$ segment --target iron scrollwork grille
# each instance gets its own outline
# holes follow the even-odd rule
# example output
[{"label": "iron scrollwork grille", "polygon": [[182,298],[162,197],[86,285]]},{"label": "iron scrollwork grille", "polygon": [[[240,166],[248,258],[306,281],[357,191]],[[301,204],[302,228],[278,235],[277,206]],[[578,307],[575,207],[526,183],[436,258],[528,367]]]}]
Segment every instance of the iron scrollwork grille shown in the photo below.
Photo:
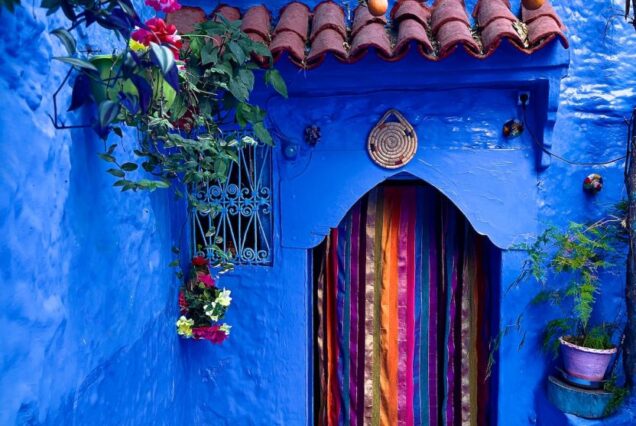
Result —
[{"label": "iron scrollwork grille", "polygon": [[272,210],[272,168],[271,147],[263,144],[247,145],[237,150],[238,162],[232,162],[228,169],[226,181],[218,180],[199,187],[195,194],[198,200],[212,205],[216,208],[208,214],[194,211],[192,215],[192,231],[194,247],[194,253],[202,254],[214,261],[219,261],[218,253],[213,249],[215,245],[228,255],[232,263],[240,265],[272,265],[272,229],[273,225]]}]

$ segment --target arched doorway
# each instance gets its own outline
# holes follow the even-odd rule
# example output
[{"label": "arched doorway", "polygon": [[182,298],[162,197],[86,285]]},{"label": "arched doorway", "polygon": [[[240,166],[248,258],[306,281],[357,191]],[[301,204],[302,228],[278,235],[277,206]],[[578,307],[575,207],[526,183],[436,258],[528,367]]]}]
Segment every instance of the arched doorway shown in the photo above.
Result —
[{"label": "arched doorway", "polygon": [[498,317],[497,293],[501,254],[486,237],[478,235],[460,211],[436,189],[424,183],[402,182],[387,182],[375,188],[354,205],[342,221],[314,251],[314,310],[315,424],[320,425],[480,425],[495,424],[496,410],[489,408],[495,399],[494,381],[486,380],[490,338],[495,334],[494,319]]}]

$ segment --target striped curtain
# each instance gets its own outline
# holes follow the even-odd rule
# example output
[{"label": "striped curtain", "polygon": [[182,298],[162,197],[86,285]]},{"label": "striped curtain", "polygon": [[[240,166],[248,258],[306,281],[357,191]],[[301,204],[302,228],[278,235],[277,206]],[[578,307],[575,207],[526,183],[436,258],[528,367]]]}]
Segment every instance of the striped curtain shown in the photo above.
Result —
[{"label": "striped curtain", "polygon": [[489,317],[494,312],[489,305],[493,259],[497,252],[485,237],[478,236],[459,211],[433,188],[422,185],[384,185],[373,190],[353,207],[337,229],[333,229],[321,249],[315,249],[315,336],[316,393],[315,412],[317,425],[487,425],[493,421],[488,405],[492,391],[485,377],[491,331]]}]

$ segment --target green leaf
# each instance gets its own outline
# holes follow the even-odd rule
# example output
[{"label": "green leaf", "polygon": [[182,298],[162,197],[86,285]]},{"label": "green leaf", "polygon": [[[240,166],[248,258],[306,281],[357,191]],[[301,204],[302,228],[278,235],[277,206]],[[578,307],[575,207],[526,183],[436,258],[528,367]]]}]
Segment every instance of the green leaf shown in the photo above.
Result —
[{"label": "green leaf", "polygon": [[267,130],[262,122],[260,122],[253,125],[253,129],[256,137],[259,141],[268,145],[272,145],[273,141],[271,136],[268,130]]},{"label": "green leaf", "polygon": [[125,177],[125,173],[122,171],[118,169],[116,169],[110,168],[112,169],[108,169],[107,172],[108,173],[116,177],[123,178]]},{"label": "green leaf", "polygon": [[60,39],[60,40],[64,45],[69,55],[74,55],[76,52],[76,43],[75,39],[65,28],[59,28],[52,31],[51,30],[51,34],[55,36]]},{"label": "green leaf", "polygon": [[98,69],[91,63],[84,60],[72,57],[53,57],[53,59],[72,65],[72,66],[98,72]]},{"label": "green leaf", "polygon": [[243,82],[239,79],[230,79],[228,86],[229,90],[236,99],[240,101],[245,101],[248,99],[249,93],[247,88]]},{"label": "green leaf", "polygon": [[116,119],[120,109],[120,105],[114,101],[106,100],[99,105],[99,122],[102,127],[106,127]]},{"label": "green leaf", "polygon": [[201,50],[201,61],[203,65],[208,65],[208,64],[217,62],[218,58],[219,50],[211,44],[206,44]]},{"label": "green leaf", "polygon": [[249,93],[253,90],[255,77],[254,78],[254,74],[251,70],[245,69],[240,69],[238,72],[238,76],[241,81],[246,87]]},{"label": "green leaf", "polygon": [[162,74],[166,75],[175,65],[175,61],[174,56],[172,52],[169,48],[165,46],[159,45],[151,41],[150,43],[151,54],[154,60],[161,70]]},{"label": "green leaf", "polygon": [[245,53],[239,44],[233,41],[230,41],[229,45],[229,49],[232,54],[239,65],[240,64],[244,64],[246,60],[246,56]]},{"label": "green leaf", "polygon": [[138,166],[136,163],[128,162],[121,165],[121,169],[128,172],[137,170]]},{"label": "green leaf", "polygon": [[272,54],[268,47],[264,44],[260,42],[254,42],[250,45],[254,53],[260,56],[266,57],[267,58],[271,58]]},{"label": "green leaf", "polygon": [[115,163],[116,161],[115,157],[107,153],[102,153],[97,155],[106,162]]},{"label": "green leaf", "polygon": [[286,84],[279,71],[275,69],[270,69],[266,71],[265,77],[266,85],[271,85],[279,94],[286,98],[288,97],[288,92]]}]

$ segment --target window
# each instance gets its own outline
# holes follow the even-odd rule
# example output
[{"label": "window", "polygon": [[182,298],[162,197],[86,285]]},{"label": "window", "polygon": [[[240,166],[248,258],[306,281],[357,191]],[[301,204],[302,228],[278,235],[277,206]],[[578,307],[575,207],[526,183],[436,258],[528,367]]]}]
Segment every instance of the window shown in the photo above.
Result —
[{"label": "window", "polygon": [[195,253],[201,253],[214,261],[219,260],[219,254],[214,249],[215,244],[222,250],[230,255],[230,262],[240,265],[272,265],[272,259],[272,168],[271,147],[263,144],[257,144],[238,149],[238,161],[231,164],[229,168],[226,181],[215,181],[201,187],[196,196],[200,201],[209,203],[217,208],[210,214],[192,213],[192,233]]}]

